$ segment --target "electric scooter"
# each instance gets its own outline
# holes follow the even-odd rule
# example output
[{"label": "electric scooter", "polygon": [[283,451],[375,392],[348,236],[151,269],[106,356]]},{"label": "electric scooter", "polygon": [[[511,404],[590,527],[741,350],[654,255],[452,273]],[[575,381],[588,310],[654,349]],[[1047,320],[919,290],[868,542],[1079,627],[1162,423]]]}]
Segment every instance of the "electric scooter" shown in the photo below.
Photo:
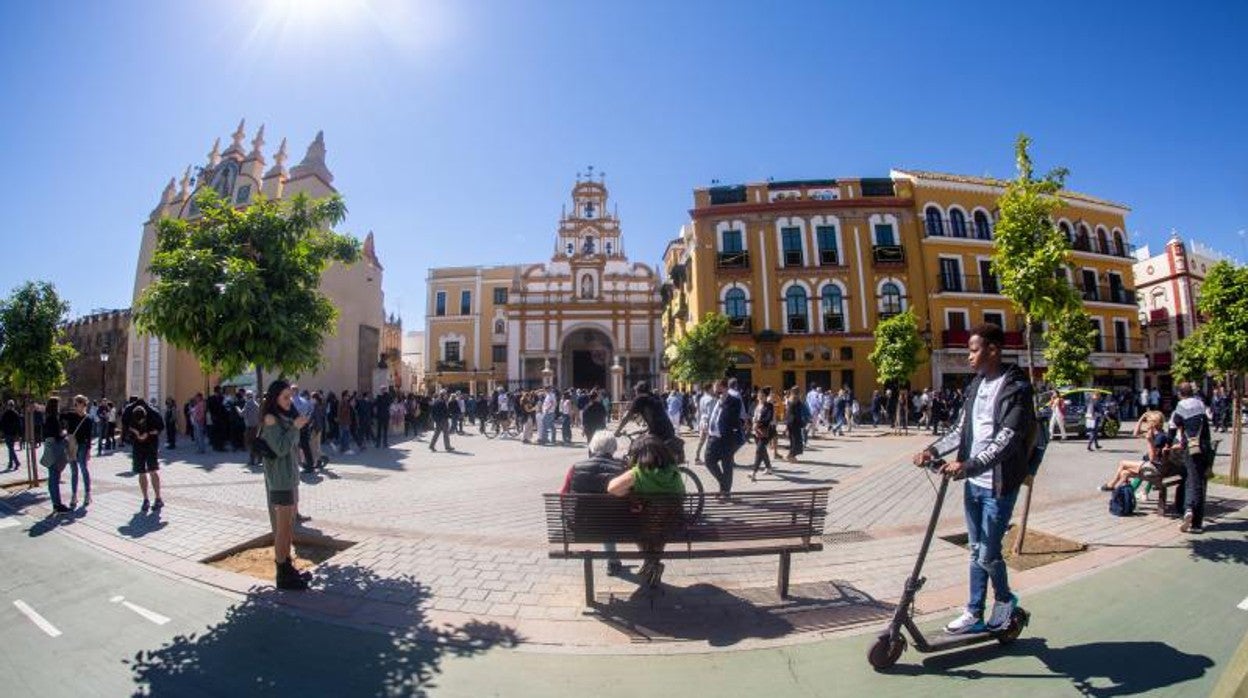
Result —
[{"label": "electric scooter", "polygon": [[[933,653],[988,642],[994,640],[1004,645],[1016,640],[1030,620],[1030,614],[1019,606],[1015,608],[1007,625],[1001,629],[936,637],[930,640],[925,637],[913,620],[915,594],[925,585],[926,578],[921,576],[921,571],[932,541],[948,487],[950,477],[942,475],[934,506],[913,571],[905,583],[903,594],[897,606],[891,622],[878,636],[868,654],[868,661],[875,670],[882,671],[894,665],[906,647],[906,640],[901,631],[905,629],[912,638],[915,649],[923,653]],[[939,472],[945,461],[938,460],[929,463],[927,467],[934,472]]]}]

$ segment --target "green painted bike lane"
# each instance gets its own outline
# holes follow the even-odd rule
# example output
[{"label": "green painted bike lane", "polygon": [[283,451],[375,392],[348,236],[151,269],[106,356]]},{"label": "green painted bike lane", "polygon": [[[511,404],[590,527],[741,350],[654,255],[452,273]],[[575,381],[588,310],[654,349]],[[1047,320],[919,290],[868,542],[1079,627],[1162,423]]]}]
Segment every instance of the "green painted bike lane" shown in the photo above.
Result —
[{"label": "green painted bike lane", "polygon": [[[1215,688],[1248,630],[1248,611],[1238,608],[1248,594],[1248,520],[1242,512],[1182,544],[1155,550],[1115,567],[1023,599],[1023,605],[1032,612],[1032,622],[1018,641],[1007,647],[993,643],[944,654],[922,655],[910,647],[889,673],[875,673],[865,661],[874,633],[776,649],[690,654],[607,656],[496,650],[464,660],[448,657],[430,686],[431,695],[460,696],[764,696],[995,696],[1207,696]],[[934,618],[922,626],[938,633]]]}]

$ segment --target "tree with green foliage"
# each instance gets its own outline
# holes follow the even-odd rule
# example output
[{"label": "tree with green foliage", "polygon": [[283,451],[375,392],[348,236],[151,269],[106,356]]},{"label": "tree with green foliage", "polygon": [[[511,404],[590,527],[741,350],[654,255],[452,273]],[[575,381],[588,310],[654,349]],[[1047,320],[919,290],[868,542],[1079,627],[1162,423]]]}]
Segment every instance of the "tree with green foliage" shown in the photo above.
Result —
[{"label": "tree with green foliage", "polygon": [[159,222],[154,255],[149,270],[156,279],[141,294],[132,317],[138,332],[153,335],[194,355],[205,371],[235,376],[253,366],[260,391],[265,369],[292,376],[319,367],[324,336],[334,331],[338,311],[320,291],[321,275],[330,263],[352,264],[360,258],[360,241],[331,230],[345,218],[346,206],[338,195],[314,200],[300,194],[285,202],[262,198],[240,210],[208,188],[195,197],[200,216],[195,219],[164,219]]},{"label": "tree with green foliage", "polygon": [[1210,372],[1210,358],[1208,352],[1208,344],[1203,340],[1203,325],[1192,334],[1180,340],[1173,345],[1173,356],[1170,372],[1173,378],[1182,381],[1202,382]]},{"label": "tree with green foliage", "polygon": [[[918,327],[917,319],[908,307],[906,311],[880,322],[875,329],[875,346],[868,358],[875,368],[878,382],[899,391],[908,383],[922,361],[920,353],[924,346]],[[900,425],[904,423],[902,417],[906,404],[899,394],[895,424]]]},{"label": "tree with green foliage", "polygon": [[1091,374],[1091,367],[1088,359],[1094,348],[1097,332],[1089,314],[1080,306],[1067,311],[1060,322],[1052,323],[1045,335],[1046,345],[1042,352],[1047,364],[1046,380],[1054,386],[1081,386]]},{"label": "tree with green foliage", "polygon": [[728,318],[721,313],[711,312],[705,315],[701,321],[693,325],[675,344],[674,355],[669,364],[669,371],[672,378],[682,383],[695,384],[724,377],[729,364],[728,336],[730,327]]},{"label": "tree with green foliage", "polygon": [[1230,481],[1238,485],[1242,440],[1242,409],[1243,375],[1248,369],[1248,267],[1238,266],[1221,260],[1208,270],[1196,307],[1205,319],[1204,323],[1193,336],[1195,343],[1187,340],[1179,344],[1199,344],[1201,349],[1183,348],[1186,354],[1204,354],[1204,367],[1206,372],[1221,375],[1228,385],[1239,387],[1234,392]]},{"label": "tree with green foliage", "polygon": [[0,302],[0,371],[6,383],[19,392],[24,401],[26,455],[29,481],[35,486],[39,480],[36,461],[33,410],[35,398],[43,396],[65,383],[65,363],[77,356],[76,350],[63,340],[64,331],[61,325],[69,310],[68,304],[60,298],[52,283],[28,281],[13,291],[9,297]]},{"label": "tree with green foliage", "polygon": [[1058,195],[1069,171],[1057,167],[1041,178],[1035,179],[1033,165],[1028,151],[1031,141],[1026,135],[1019,135],[1015,146],[1017,177],[1006,184],[1005,191],[998,201],[999,217],[995,227],[992,268],[998,279],[1002,295],[1009,299],[1023,316],[1029,371],[1035,365],[1033,327],[1038,322],[1060,323],[1076,309],[1082,310],[1082,302],[1072,285],[1060,273],[1069,259],[1069,241],[1054,224],[1053,217],[1062,204]]}]

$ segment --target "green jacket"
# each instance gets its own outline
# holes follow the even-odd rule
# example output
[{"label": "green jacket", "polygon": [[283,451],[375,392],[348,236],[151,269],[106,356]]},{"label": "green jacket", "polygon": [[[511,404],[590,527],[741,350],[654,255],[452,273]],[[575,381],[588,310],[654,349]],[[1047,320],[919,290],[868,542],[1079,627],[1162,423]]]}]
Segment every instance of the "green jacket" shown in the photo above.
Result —
[{"label": "green jacket", "polygon": [[275,424],[263,424],[260,435],[276,453],[277,457],[263,459],[266,486],[269,491],[293,491],[298,485],[298,470],[296,452],[299,444],[300,430],[294,427],[292,419],[278,416]]},{"label": "green jacket", "polygon": [[632,494],[684,494],[683,482],[679,471],[674,466],[649,469],[634,466],[631,470],[634,477],[634,481],[632,489]]}]

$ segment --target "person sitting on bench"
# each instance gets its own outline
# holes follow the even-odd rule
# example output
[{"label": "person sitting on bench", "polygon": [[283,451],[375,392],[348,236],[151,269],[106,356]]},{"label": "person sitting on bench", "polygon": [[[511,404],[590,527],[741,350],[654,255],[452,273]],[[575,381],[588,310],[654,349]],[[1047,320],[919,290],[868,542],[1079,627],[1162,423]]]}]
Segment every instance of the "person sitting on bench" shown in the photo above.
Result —
[{"label": "person sitting on bench", "polygon": [[1124,460],[1120,462],[1114,477],[1099,487],[1100,491],[1109,492],[1137,477],[1153,477],[1163,472],[1167,451],[1170,441],[1165,429],[1164,415],[1158,411],[1149,411],[1144,414],[1137,423],[1133,436],[1143,436],[1146,443],[1146,449],[1142,460]]},{"label": "person sitting on bench", "polygon": [[[673,495],[680,496],[684,494],[684,486],[675,458],[659,436],[647,435],[635,445],[630,455],[634,459],[632,467],[612,479],[607,486],[607,493],[623,498],[632,495]],[[637,574],[653,588],[659,585],[664,567],[659,561],[664,545],[662,540],[644,540],[647,536],[643,531],[643,539],[638,544],[643,552],[650,553]]]}]

